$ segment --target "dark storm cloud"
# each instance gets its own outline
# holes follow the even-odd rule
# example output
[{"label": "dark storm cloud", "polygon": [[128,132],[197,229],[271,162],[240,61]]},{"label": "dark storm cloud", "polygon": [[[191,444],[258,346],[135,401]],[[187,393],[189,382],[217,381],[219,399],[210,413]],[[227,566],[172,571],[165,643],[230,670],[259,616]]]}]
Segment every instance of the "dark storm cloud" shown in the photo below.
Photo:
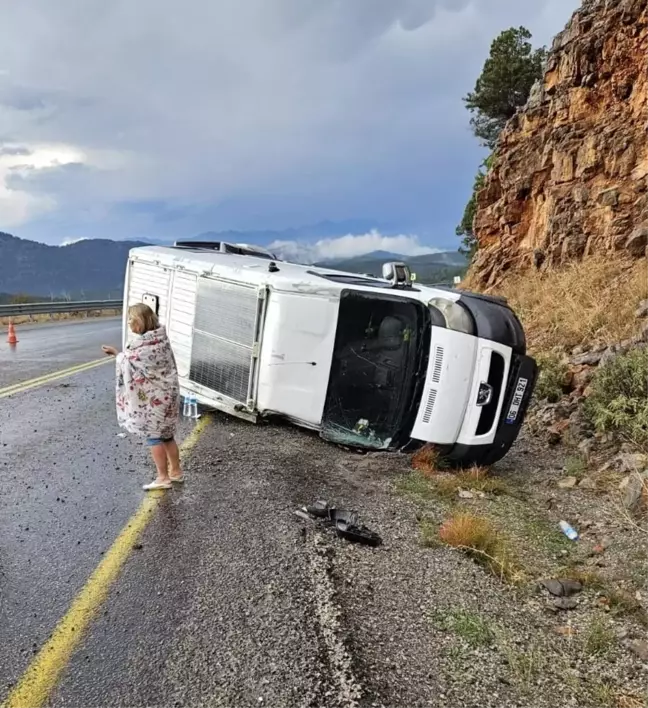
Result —
[{"label": "dark storm cloud", "polygon": [[[82,213],[84,227],[100,236],[112,207],[126,237],[157,222],[152,211],[132,213],[116,206],[141,202],[187,216],[186,229],[265,226],[362,216],[452,233],[480,156],[460,98],[473,86],[494,35],[510,25],[527,24],[541,43],[562,28],[577,1],[569,0],[369,0],[191,0],[182,4],[168,0],[58,0],[34,0],[28,3],[7,3],[0,28],[0,127],[18,144],[33,152],[39,170],[9,174],[0,157],[0,180],[11,180],[12,194],[0,192],[0,203],[20,193],[47,198],[48,238],[57,238]],[[63,169],[54,156],[44,165],[36,159],[43,146],[66,146],[77,153],[63,162],[84,162],[87,170]],[[35,236],[37,210],[46,203],[35,198],[22,210],[22,229]],[[95,225],[87,221],[88,214],[102,215]]]},{"label": "dark storm cloud", "polygon": [[2,146],[0,143],[0,156],[28,156],[32,154],[30,149],[20,146]]}]

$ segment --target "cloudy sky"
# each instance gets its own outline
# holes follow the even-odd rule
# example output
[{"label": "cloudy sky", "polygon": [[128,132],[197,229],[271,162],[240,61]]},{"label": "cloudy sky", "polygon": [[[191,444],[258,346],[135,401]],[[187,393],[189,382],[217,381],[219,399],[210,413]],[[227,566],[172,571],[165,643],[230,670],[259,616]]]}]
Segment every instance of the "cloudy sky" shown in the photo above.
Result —
[{"label": "cloudy sky", "polygon": [[348,252],[394,245],[383,234],[400,234],[400,250],[456,246],[455,230],[482,154],[470,131],[462,96],[473,87],[494,36],[507,27],[523,24],[533,32],[536,44],[546,44],[565,24],[579,0],[184,0],[0,0],[0,230],[49,243],[82,238],[185,238],[210,229],[281,229],[329,220],[357,223],[363,242],[351,239],[326,246]]}]

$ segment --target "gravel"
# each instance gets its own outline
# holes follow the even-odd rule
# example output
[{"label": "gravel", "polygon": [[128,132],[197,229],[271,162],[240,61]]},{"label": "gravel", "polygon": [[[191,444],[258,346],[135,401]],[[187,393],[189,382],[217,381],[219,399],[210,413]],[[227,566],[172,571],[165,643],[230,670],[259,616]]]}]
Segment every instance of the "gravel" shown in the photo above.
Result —
[{"label": "gravel", "polygon": [[[151,705],[272,706],[344,708],[450,706],[515,706],[596,705],[597,688],[609,684],[628,695],[640,692],[647,677],[638,657],[618,642],[599,655],[584,651],[593,616],[618,629],[619,622],[596,609],[587,591],[579,595],[577,609],[555,613],[548,608],[548,593],[533,587],[513,588],[500,582],[463,555],[446,548],[424,548],[419,541],[419,518],[442,520],[444,504],[395,495],[394,483],[409,470],[409,459],[399,454],[358,455],[327,444],[312,434],[291,427],[251,425],[218,415],[198,444],[187,467],[186,487],[169,495],[142,538],[142,548],[134,554],[87,641],[77,654],[51,705],[109,705],[130,706]],[[382,535],[383,546],[373,548],[347,543],[320,522],[302,519],[293,512],[319,498],[359,513],[361,522]],[[479,618],[490,630],[481,644],[441,619],[457,615]],[[529,469],[523,445],[512,453],[501,473]],[[628,641],[640,639],[637,628],[629,624]],[[458,503],[484,505],[488,500],[474,499]]]}]

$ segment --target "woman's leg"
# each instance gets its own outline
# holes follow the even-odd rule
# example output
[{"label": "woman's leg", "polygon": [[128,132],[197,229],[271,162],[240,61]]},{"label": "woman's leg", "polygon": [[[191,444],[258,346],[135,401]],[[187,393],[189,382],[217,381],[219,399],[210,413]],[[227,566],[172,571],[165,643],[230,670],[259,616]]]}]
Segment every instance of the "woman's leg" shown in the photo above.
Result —
[{"label": "woman's leg", "polygon": [[152,457],[156,467],[157,473],[156,482],[165,483],[169,483],[170,481],[168,473],[168,468],[166,447],[166,443],[161,443],[150,446]]},{"label": "woman's leg", "polygon": [[178,446],[174,438],[164,442],[165,453],[168,460],[168,475],[173,480],[181,479],[183,476],[180,463],[180,455]]}]

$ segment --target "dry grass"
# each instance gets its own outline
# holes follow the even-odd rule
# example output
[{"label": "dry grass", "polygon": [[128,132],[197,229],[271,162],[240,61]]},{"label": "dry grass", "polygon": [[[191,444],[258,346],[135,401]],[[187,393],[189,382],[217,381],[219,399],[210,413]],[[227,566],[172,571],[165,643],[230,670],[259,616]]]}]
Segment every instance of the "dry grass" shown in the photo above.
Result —
[{"label": "dry grass", "polygon": [[583,651],[588,656],[592,656],[604,654],[608,652],[616,645],[617,641],[615,633],[609,623],[602,618],[598,617],[594,617],[590,622],[585,631],[583,639]]},{"label": "dry grass", "polygon": [[600,706],[600,708],[646,708],[646,698],[637,695],[621,692],[611,683],[606,681],[595,683],[590,690],[590,697],[593,702],[593,705]]},{"label": "dry grass", "polygon": [[514,559],[507,543],[498,531],[487,519],[464,513],[457,513],[446,519],[439,529],[438,536],[442,543],[463,552],[502,580],[514,583],[520,582],[524,575]]},{"label": "dry grass", "polygon": [[[597,591],[599,598],[599,604],[607,608],[612,616],[632,616],[644,626],[648,626],[648,614],[640,601],[635,597],[634,590],[630,590],[620,587],[613,581],[605,577],[598,571],[591,569],[581,569],[565,567],[558,570],[555,577],[580,581],[585,588]],[[631,565],[636,563],[640,565],[646,558],[639,554],[627,559]]]},{"label": "dry grass", "polygon": [[575,569],[566,567],[560,570],[557,574],[558,578],[575,580],[581,583],[586,588],[594,590],[602,590],[607,587],[607,582],[598,571],[587,569]]},{"label": "dry grass", "polygon": [[426,476],[433,476],[443,466],[439,452],[433,445],[424,445],[412,456],[412,467]]},{"label": "dry grass", "polygon": [[[480,492],[491,495],[498,495],[510,492],[505,481],[500,478],[494,478],[488,477],[486,471],[481,468],[475,468],[456,474],[438,474],[430,475],[414,469],[408,474],[401,477],[396,481],[395,488],[396,492],[403,496],[412,497],[423,504],[434,503],[434,509],[438,512],[444,508],[449,511],[458,508],[455,504],[462,504],[459,495],[460,490],[472,491],[475,497]],[[443,543],[439,537],[438,524],[425,518],[419,522],[423,546],[436,547]],[[476,501],[477,504],[487,503],[485,499]]]},{"label": "dry grass", "polygon": [[567,457],[563,470],[566,476],[571,476],[575,477],[579,480],[586,476],[588,469],[588,464],[586,459],[581,455]]},{"label": "dry grass", "polygon": [[447,519],[439,529],[439,537],[445,544],[457,548],[471,548],[489,555],[496,554],[500,541],[499,537],[496,531],[488,520],[471,514],[459,513]]},{"label": "dry grass", "polygon": [[398,493],[403,495],[417,497],[427,501],[432,500],[437,498],[436,488],[432,484],[430,478],[419,471],[413,470],[412,472],[398,479],[395,486]]},{"label": "dry grass", "polygon": [[521,646],[504,632],[496,630],[498,649],[506,659],[511,677],[520,691],[526,694],[537,689],[538,679],[543,676],[546,672],[549,661],[546,652],[536,645]]},{"label": "dry grass", "polygon": [[612,615],[617,616],[632,616],[640,622],[644,627],[648,627],[648,613],[639,600],[629,591],[619,588],[607,588],[603,599],[609,608]]},{"label": "dry grass", "polygon": [[636,331],[637,323],[634,314],[640,301],[648,297],[648,282],[645,263],[606,256],[592,256],[580,262],[572,263],[561,269],[543,273],[533,270],[528,270],[506,281],[498,293],[505,296],[522,321],[526,331],[530,350],[534,352],[548,352],[555,348],[566,349],[594,341],[609,344],[628,338]]},{"label": "dry grass", "polygon": [[474,466],[468,469],[452,474],[441,474],[435,477],[432,482],[442,496],[456,496],[460,490],[482,492],[486,494],[500,495],[508,492],[509,488],[505,480],[499,477],[490,476],[487,468]]},{"label": "dry grass", "polygon": [[460,608],[445,611],[435,610],[430,617],[434,625],[441,630],[453,633],[462,638],[472,648],[490,645],[494,642],[495,635],[489,621],[480,615]]}]

